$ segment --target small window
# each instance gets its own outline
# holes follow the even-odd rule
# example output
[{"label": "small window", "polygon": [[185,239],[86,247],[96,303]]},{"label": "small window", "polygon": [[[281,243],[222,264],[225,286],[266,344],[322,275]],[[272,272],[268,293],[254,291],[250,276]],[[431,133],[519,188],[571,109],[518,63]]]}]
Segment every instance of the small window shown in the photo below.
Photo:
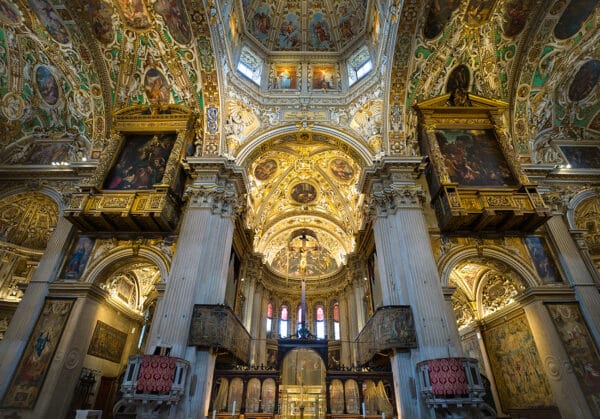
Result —
[{"label": "small window", "polygon": [[365,45],[356,52],[356,53],[352,55],[348,61],[348,71],[349,85],[351,86],[359,80],[366,75],[373,69],[373,65],[368,48]]},{"label": "small window", "polygon": [[316,335],[318,339],[325,339],[325,318],[324,309],[322,305],[318,305],[316,309]]},{"label": "small window", "polygon": [[300,331],[302,325],[302,321],[303,315],[302,307],[301,304],[298,308],[297,315],[297,331]]},{"label": "small window", "polygon": [[333,315],[334,335],[334,339],[336,340],[340,340],[340,335],[339,314],[339,303],[336,302],[333,306]]},{"label": "small window", "polygon": [[263,61],[251,51],[244,47],[242,50],[237,66],[237,71],[253,82],[260,86],[263,65]]},{"label": "small window", "polygon": [[267,312],[266,331],[267,333],[271,333],[272,329],[273,308],[273,306],[272,301],[267,304]]},{"label": "small window", "polygon": [[288,309],[287,305],[283,305],[282,304],[281,309],[279,324],[279,332],[280,336],[284,338],[288,337]]}]

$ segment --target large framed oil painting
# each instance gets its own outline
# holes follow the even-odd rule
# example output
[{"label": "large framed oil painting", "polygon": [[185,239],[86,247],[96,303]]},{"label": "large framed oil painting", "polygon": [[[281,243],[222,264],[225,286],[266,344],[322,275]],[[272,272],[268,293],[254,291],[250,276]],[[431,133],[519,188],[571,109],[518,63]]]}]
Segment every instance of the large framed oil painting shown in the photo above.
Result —
[{"label": "large framed oil painting", "polygon": [[600,147],[596,146],[581,146],[561,145],[559,147],[572,169],[600,169]]},{"label": "large framed oil painting", "polygon": [[125,143],[117,159],[106,179],[103,188],[109,190],[151,190],[154,184],[161,184],[170,152],[176,139],[176,132],[156,135],[148,134],[126,134]]},{"label": "large framed oil painting", "polygon": [[128,334],[100,321],[97,321],[89,348],[87,353],[90,355],[105,359],[115,363],[120,363],[127,339]]},{"label": "large framed oil painting", "polygon": [[89,237],[81,236],[73,244],[69,253],[69,256],[61,272],[60,278],[75,280],[80,279],[84,271],[94,245],[95,240]]},{"label": "large framed oil painting", "polygon": [[275,89],[295,89],[298,87],[298,83],[297,66],[289,66],[279,65],[275,67],[275,77],[273,85]]},{"label": "large framed oil painting", "polygon": [[580,311],[577,303],[546,303],[547,307],[566,350],[571,366],[577,377],[594,418],[600,418],[600,356]]},{"label": "large framed oil painting", "polygon": [[32,409],[35,404],[44,383],[46,376],[75,300],[71,299],[61,299],[47,298],[19,363],[0,407],[10,408]]},{"label": "large framed oil painting", "polygon": [[315,90],[320,89],[325,90],[329,90],[336,89],[338,83],[337,79],[335,66],[329,65],[316,65],[312,67],[312,88]]},{"label": "large framed oil painting", "polygon": [[532,259],[532,261],[541,280],[546,283],[553,282],[557,282],[561,281],[558,269],[551,256],[551,254],[542,238],[535,236],[530,236],[525,238],[525,242]]},{"label": "large framed oil painting", "polygon": [[444,163],[451,181],[457,183],[461,186],[488,187],[504,187],[515,186],[516,182],[496,139],[493,130],[489,129],[437,129],[435,135],[444,159]]}]

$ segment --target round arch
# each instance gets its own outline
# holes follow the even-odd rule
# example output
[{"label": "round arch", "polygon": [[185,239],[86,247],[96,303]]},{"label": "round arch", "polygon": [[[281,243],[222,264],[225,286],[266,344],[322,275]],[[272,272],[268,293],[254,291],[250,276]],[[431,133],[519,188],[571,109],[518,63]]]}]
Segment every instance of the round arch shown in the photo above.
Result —
[{"label": "round arch", "polygon": [[600,196],[599,190],[595,189],[587,189],[576,194],[569,202],[567,206],[566,216],[568,224],[569,229],[573,230],[577,229],[575,218],[575,214],[578,207],[581,204],[586,200]]},{"label": "round arch", "polygon": [[66,205],[63,199],[63,195],[58,191],[54,189],[47,186],[42,186],[36,189],[28,188],[22,185],[9,188],[0,192],[0,200],[7,198],[14,195],[28,193],[39,193],[44,195],[50,198],[57,204],[59,212],[59,216],[62,215]]}]

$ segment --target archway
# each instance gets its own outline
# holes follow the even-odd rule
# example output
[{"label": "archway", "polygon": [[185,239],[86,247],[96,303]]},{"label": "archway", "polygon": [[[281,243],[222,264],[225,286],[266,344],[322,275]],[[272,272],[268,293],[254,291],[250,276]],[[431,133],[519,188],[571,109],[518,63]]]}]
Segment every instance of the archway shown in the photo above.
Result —
[{"label": "archway", "polygon": [[282,363],[280,393],[281,418],[308,419],[317,419],[325,416],[326,408],[326,367],[318,353],[308,349],[296,349],[289,352],[285,357]]}]

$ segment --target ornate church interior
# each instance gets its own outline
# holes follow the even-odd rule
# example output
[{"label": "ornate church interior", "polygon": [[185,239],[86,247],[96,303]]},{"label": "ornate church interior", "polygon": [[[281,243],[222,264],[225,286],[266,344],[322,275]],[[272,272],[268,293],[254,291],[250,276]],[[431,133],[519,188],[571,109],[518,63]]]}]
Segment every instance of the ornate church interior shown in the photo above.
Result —
[{"label": "ornate church interior", "polygon": [[0,418],[390,419],[395,418],[600,418],[600,8],[596,0],[0,0]]}]

